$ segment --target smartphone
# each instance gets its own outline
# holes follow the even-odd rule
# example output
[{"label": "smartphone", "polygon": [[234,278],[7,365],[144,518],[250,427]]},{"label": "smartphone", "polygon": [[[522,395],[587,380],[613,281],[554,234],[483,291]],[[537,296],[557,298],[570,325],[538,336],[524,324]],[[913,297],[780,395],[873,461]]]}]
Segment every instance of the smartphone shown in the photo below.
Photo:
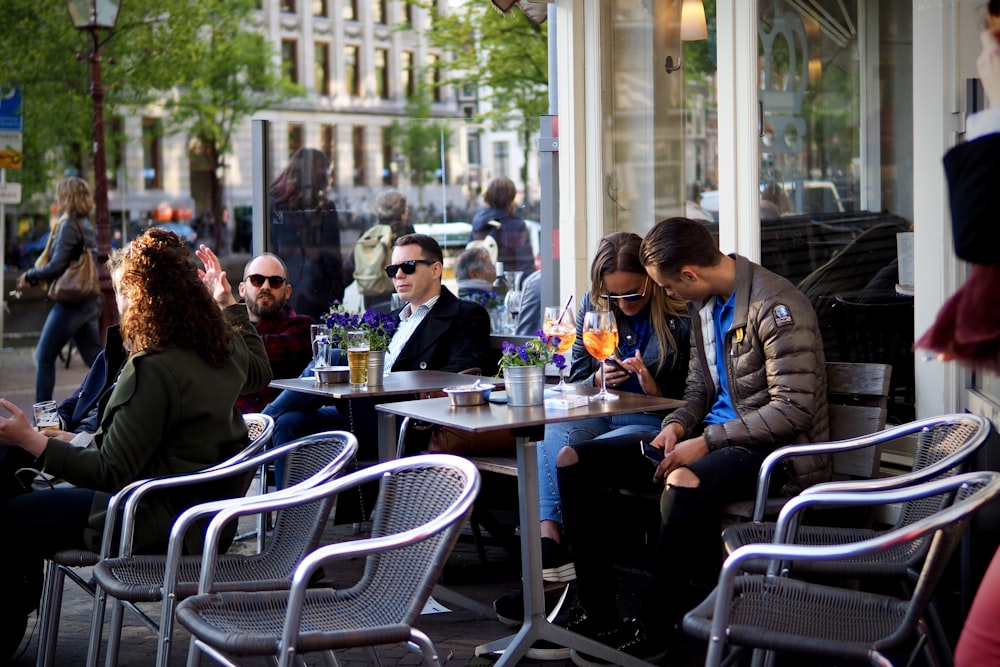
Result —
[{"label": "smartphone", "polygon": [[612,357],[608,357],[604,363],[613,366],[621,371],[626,373],[631,374],[632,372],[616,359]]},{"label": "smartphone", "polygon": [[648,460],[655,465],[658,465],[663,460],[664,456],[663,450],[652,446],[640,440],[640,446],[641,454]]}]

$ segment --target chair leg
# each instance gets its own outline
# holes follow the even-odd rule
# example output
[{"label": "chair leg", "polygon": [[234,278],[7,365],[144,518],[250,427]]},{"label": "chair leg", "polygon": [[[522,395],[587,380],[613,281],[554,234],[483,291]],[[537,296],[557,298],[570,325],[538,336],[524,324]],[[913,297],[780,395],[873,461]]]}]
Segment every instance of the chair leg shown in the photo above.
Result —
[{"label": "chair leg", "polygon": [[122,601],[114,598],[112,601],[108,638],[106,646],[106,658],[105,663],[106,667],[117,667],[120,650],[121,635],[123,626],[124,614],[125,609]]},{"label": "chair leg", "polygon": [[39,611],[40,623],[38,648],[36,655],[36,667],[51,667],[54,663],[54,653],[61,612],[61,605],[64,577],[60,568],[54,561],[46,560],[45,565],[44,586],[41,604]]},{"label": "chair leg", "polygon": [[87,657],[87,667],[97,667],[102,639],[104,618],[107,599],[107,593],[101,588],[95,585],[94,598],[94,605]]},{"label": "chair leg", "polygon": [[436,648],[431,640],[426,634],[421,631],[411,627],[410,632],[410,641],[418,646],[424,658],[426,664],[435,667],[440,667],[439,657]]}]

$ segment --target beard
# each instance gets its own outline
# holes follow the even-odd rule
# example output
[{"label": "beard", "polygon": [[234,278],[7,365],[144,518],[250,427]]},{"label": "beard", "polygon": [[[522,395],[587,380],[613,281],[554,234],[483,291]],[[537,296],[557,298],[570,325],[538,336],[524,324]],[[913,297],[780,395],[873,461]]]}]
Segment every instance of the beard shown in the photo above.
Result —
[{"label": "beard", "polygon": [[281,310],[285,304],[285,299],[268,292],[266,293],[259,293],[255,299],[246,302],[249,313],[253,316],[259,319],[270,319],[276,316]]}]

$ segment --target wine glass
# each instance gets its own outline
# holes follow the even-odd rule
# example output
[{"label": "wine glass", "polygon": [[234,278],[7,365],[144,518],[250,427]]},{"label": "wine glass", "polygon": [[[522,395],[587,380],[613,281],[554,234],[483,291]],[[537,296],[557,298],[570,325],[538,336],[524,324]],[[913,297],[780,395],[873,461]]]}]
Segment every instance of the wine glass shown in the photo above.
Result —
[{"label": "wine glass", "polygon": [[511,333],[516,331],[519,312],[520,314],[523,292],[521,290],[511,289],[505,297],[504,308],[508,316]]},{"label": "wine glass", "polygon": [[[576,339],[577,334],[574,322],[574,317],[570,308],[563,309],[558,306],[549,306],[544,308],[543,321],[543,332],[550,337],[555,336],[559,338],[559,344],[555,351],[559,354],[565,355],[572,347]],[[564,379],[565,368],[559,368],[559,383],[551,390],[557,392],[564,392],[568,393],[571,389]]]},{"label": "wine glass", "polygon": [[[589,354],[602,363],[615,352],[618,342],[618,335],[615,317],[611,311],[588,311],[585,315],[583,329],[583,339],[584,345]],[[607,391],[605,374],[602,369],[601,374],[602,380],[600,392],[592,397],[591,400],[618,400],[618,396]]]},{"label": "wine glass", "polygon": [[519,291],[521,286],[521,279],[524,272],[520,270],[505,270],[503,273],[505,279],[508,284],[510,290],[515,290]]},{"label": "wine glass", "polygon": [[313,357],[314,367],[319,368],[324,368],[329,365],[329,330],[325,325],[319,324],[314,324],[310,326],[311,334]]}]

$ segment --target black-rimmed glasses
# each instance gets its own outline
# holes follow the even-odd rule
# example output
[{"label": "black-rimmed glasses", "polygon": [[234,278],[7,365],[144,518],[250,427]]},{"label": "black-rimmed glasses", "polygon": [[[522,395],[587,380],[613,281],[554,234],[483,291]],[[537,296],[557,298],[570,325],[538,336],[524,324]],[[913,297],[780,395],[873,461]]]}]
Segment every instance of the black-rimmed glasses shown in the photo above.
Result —
[{"label": "black-rimmed glasses", "polygon": [[286,282],[287,278],[278,275],[266,276],[259,274],[250,274],[252,275],[246,276],[244,280],[248,281],[256,288],[260,288],[266,280],[272,289],[280,289]]},{"label": "black-rimmed glasses", "polygon": [[606,294],[602,294],[601,297],[610,301],[621,300],[621,301],[634,302],[642,300],[646,295],[649,280],[649,276],[647,274],[641,293],[635,293],[622,295]]},{"label": "black-rimmed glasses", "polygon": [[432,267],[436,262],[435,260],[430,260],[420,259],[418,260],[409,260],[396,264],[391,264],[384,267],[387,275],[390,279],[395,277],[398,271],[400,270],[407,275],[411,275],[415,273],[417,264],[424,264]]}]

